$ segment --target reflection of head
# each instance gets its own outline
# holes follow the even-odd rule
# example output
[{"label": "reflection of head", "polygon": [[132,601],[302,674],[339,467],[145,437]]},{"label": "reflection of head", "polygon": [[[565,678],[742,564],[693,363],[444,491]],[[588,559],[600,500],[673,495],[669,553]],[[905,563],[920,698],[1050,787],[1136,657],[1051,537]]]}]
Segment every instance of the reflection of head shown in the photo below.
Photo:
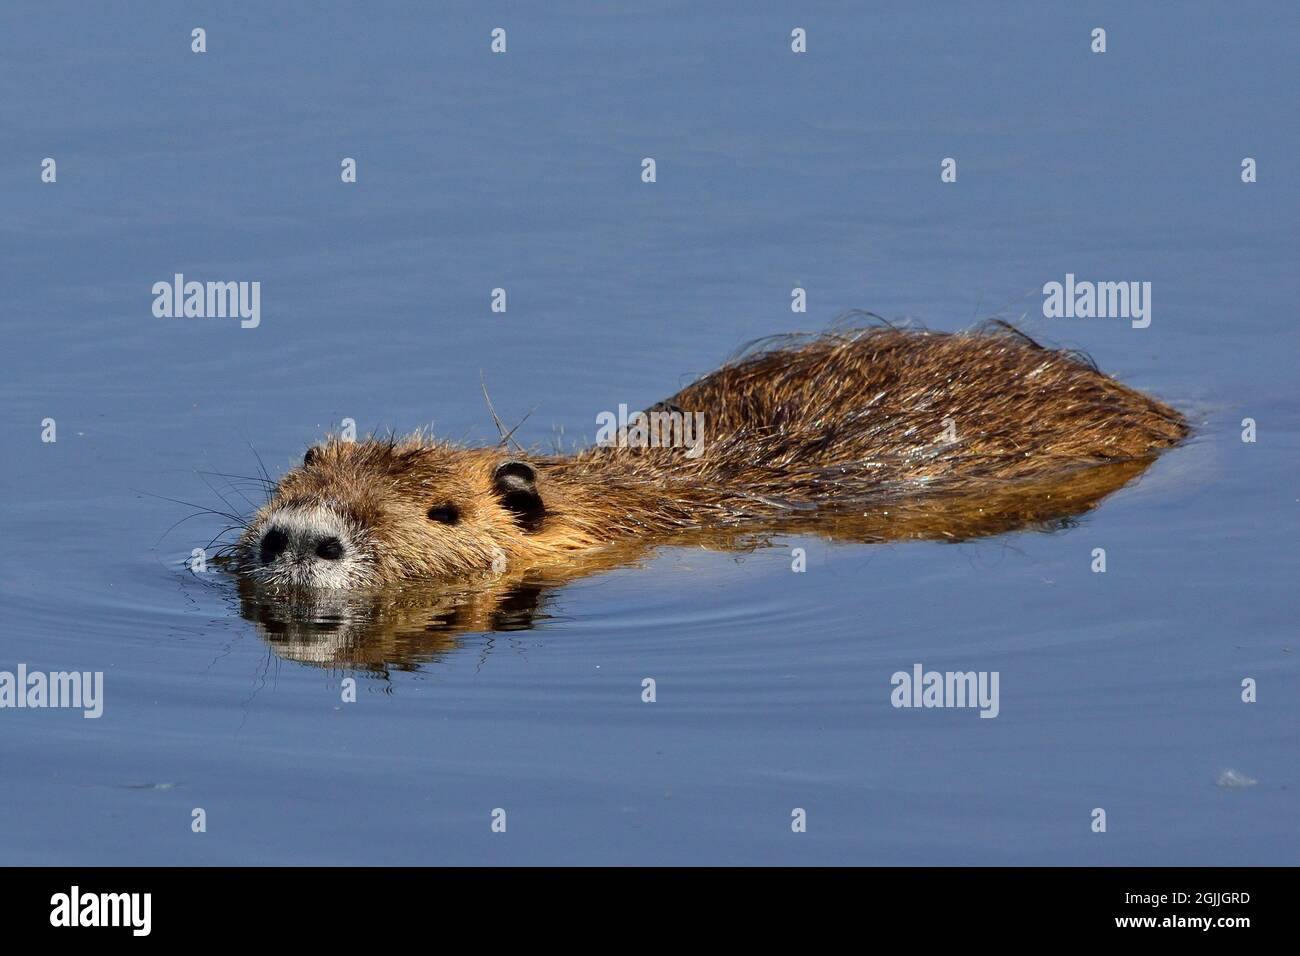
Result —
[{"label": "reflection of head", "polygon": [[[557,573],[520,579],[509,575],[482,578],[475,584],[406,585],[372,590],[275,589],[243,574],[238,579],[242,613],[281,657],[303,663],[362,670],[412,669],[456,650],[459,634],[530,629],[544,617],[549,593],[569,581],[638,561],[650,547],[633,541],[576,558]],[[845,511],[821,511],[766,524],[745,524],[734,529],[688,532],[661,543],[734,551],[753,550],[781,534],[813,534],[838,542],[876,543],[910,540],[964,541],[1019,530],[1053,531],[1068,528],[1110,494],[1143,473],[1152,458],[1082,469],[1035,483],[1017,482],[976,495],[945,497],[900,497]]]},{"label": "reflection of head", "polygon": [[521,583],[478,589],[414,586],[375,591],[297,590],[288,592],[267,588],[243,576],[238,581],[242,615],[256,625],[261,635],[281,658],[325,667],[375,671],[413,669],[426,662],[436,660],[457,647],[457,634],[530,629],[541,614],[544,592],[540,586]]}]

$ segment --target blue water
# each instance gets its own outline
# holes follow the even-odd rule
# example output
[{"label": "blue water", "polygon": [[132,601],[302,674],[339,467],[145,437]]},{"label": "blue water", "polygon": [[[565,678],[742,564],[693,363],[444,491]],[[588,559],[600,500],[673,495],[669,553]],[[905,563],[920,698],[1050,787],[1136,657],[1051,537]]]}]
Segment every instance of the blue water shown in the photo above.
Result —
[{"label": "blue water", "polygon": [[[1296,603],[1297,322],[1297,9],[1292,3],[1186,4],[670,4],[63,4],[9,3],[0,13],[0,178],[2,511],[0,669],[104,671],[104,716],[57,710],[0,710],[0,863],[448,863],[1287,864],[1300,849]],[[841,545],[799,535],[747,554],[667,547],[635,565],[551,590],[525,628],[433,634],[357,669],[271,641],[221,572],[193,576],[182,565],[224,522],[157,496],[248,511],[256,487],[203,473],[280,473],[344,417],[364,431],[426,427],[454,440],[495,441],[481,385],[526,445],[590,441],[598,411],[656,402],[760,335],[825,326],[855,307],[948,330],[999,314],[1053,345],[1086,349],[1103,369],[1184,409],[1198,434],[1070,530],[951,544]],[[1001,714],[891,708],[890,676],[914,665],[1001,673]],[[179,272],[192,279],[261,281],[261,323],[153,317],[151,286]],[[1152,282],[1152,322],[1043,318],[1041,287],[1065,277]],[[1244,788],[1217,785],[1228,768],[1257,782]],[[789,51],[794,26],[808,29],[808,53]],[[1094,26],[1107,28],[1107,53],[1088,51]],[[1258,160],[1258,183],[1240,181],[1242,157]],[[790,312],[793,287],[807,288],[808,313]],[[507,53],[488,51],[495,26],[507,28]],[[791,573],[791,548],[807,549],[807,573]],[[358,182],[341,183],[342,158],[357,159]],[[939,182],[944,157],[957,159],[957,182]],[[207,29],[207,53],[190,52],[195,26]],[[490,311],[494,287],[507,289],[508,312]],[[1258,681],[1258,702],[1241,702],[1242,679]],[[642,158],[656,158],[657,182],[641,182]],[[794,807],[807,810],[807,833],[790,831]],[[346,676],[359,680],[356,703],[340,699]],[[57,182],[41,182],[43,158],[57,160]],[[1089,570],[1096,547],[1107,550],[1107,573]],[[644,677],[657,680],[657,702],[641,702]],[[490,831],[493,809],[507,811],[506,833]]]}]

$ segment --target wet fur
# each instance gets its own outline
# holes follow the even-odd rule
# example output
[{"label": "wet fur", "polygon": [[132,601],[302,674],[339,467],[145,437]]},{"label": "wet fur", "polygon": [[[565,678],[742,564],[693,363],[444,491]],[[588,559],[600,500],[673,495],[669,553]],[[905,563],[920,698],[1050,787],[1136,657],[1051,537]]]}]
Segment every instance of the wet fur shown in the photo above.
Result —
[{"label": "wet fur", "polygon": [[[961,334],[877,327],[771,340],[672,395],[663,405],[704,415],[704,454],[692,460],[682,448],[590,448],[572,456],[513,455],[500,448],[464,448],[426,438],[348,443],[332,439],[313,450],[308,463],[284,476],[236,549],[238,567],[255,575],[256,535],[275,507],[327,504],[343,513],[367,548],[357,585],[553,568],[600,549],[738,528],[831,527],[855,521],[843,534],[863,540],[884,539],[906,513],[919,528],[931,514],[931,537],[976,535],[993,512],[1033,523],[1061,515],[1077,484],[1076,508],[1095,505],[1097,481],[1086,476],[1100,466],[1132,465],[1132,475],[1189,434],[1178,411],[1106,376],[1077,354],[1045,348],[1002,324]],[[503,503],[496,470],[507,460],[525,461],[535,473],[541,519],[525,523]],[[459,524],[446,528],[426,519],[428,508],[447,502],[460,508]],[[868,524],[892,513],[882,529],[863,530]],[[956,441],[945,441],[947,419],[955,424]]]}]

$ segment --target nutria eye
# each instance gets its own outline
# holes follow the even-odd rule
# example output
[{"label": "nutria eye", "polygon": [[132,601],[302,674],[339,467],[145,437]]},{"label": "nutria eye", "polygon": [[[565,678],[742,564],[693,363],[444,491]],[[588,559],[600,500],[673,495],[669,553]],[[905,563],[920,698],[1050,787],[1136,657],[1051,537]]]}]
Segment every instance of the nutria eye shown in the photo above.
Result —
[{"label": "nutria eye", "polygon": [[427,514],[428,518],[434,521],[450,525],[456,524],[459,519],[459,512],[455,505],[447,504],[441,506],[437,506],[430,508]]}]

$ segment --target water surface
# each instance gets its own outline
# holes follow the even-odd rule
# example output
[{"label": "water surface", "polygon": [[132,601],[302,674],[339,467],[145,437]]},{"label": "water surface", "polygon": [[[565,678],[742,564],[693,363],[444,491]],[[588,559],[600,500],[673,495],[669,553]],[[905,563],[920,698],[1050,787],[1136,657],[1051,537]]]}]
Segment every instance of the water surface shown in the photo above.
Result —
[{"label": "water surface", "polygon": [[[6,476],[0,556],[0,668],[103,670],[106,712],[0,711],[2,863],[805,863],[1258,864],[1296,861],[1300,671],[1296,670],[1297,204],[1289,164],[1297,152],[1293,4],[1251,4],[1234,14],[1179,5],[949,5],[850,10],[822,4],[707,12],[692,4],[637,5],[311,4],[101,7],[16,3],[0,14],[0,241],[5,293],[0,421]],[[1001,314],[1053,345],[1086,349],[1102,368],[1183,408],[1198,435],[1069,529],[960,543],[832,544],[799,532],[747,553],[675,547],[536,596],[488,629],[440,629],[352,668],[271,639],[223,574],[191,575],[182,562],[225,524],[160,496],[245,512],[258,500],[257,482],[211,476],[283,472],[327,429],[350,417],[362,431],[429,427],[451,439],[494,440],[481,383],[525,445],[590,441],[598,411],[653,404],[759,335],[824,327],[853,307],[950,330]],[[1001,715],[892,709],[889,676],[918,662],[942,670],[998,670]],[[1153,282],[1153,324],[1041,318],[1041,285],[1065,276]],[[151,286],[174,275],[262,282],[262,324],[154,318]],[[487,52],[491,27],[508,28],[508,54]],[[1242,789],[1215,784],[1229,767],[1258,782]],[[1109,52],[1088,53],[1088,32],[1107,26]],[[794,25],[808,28],[809,53],[788,52]],[[1241,157],[1258,159],[1259,183],[1240,182]],[[939,161],[958,158],[958,182],[939,183]],[[808,314],[790,313],[792,287],[808,289]],[[190,53],[190,29],[207,28],[208,53]],[[341,158],[358,159],[358,183],[340,183]],[[39,182],[45,156],[58,159],[58,183]],[[492,288],[507,288],[508,312],[489,311]],[[639,181],[644,156],[657,158],[658,182]],[[1089,831],[1093,807],[1108,811],[1107,833]],[[1258,703],[1240,702],[1244,677],[1258,681]],[[807,809],[808,832],[791,833],[793,807]],[[207,810],[207,833],[190,832],[193,808]],[[41,443],[42,419],[56,419],[58,442]],[[496,807],[508,811],[507,833],[489,832]],[[807,549],[807,572],[791,573],[794,547]],[[1258,442],[1239,440],[1245,417],[1258,422]],[[1107,549],[1107,573],[1091,572],[1093,549]],[[358,678],[357,702],[340,699],[346,676]],[[643,678],[656,679],[657,702],[641,702]]]}]

